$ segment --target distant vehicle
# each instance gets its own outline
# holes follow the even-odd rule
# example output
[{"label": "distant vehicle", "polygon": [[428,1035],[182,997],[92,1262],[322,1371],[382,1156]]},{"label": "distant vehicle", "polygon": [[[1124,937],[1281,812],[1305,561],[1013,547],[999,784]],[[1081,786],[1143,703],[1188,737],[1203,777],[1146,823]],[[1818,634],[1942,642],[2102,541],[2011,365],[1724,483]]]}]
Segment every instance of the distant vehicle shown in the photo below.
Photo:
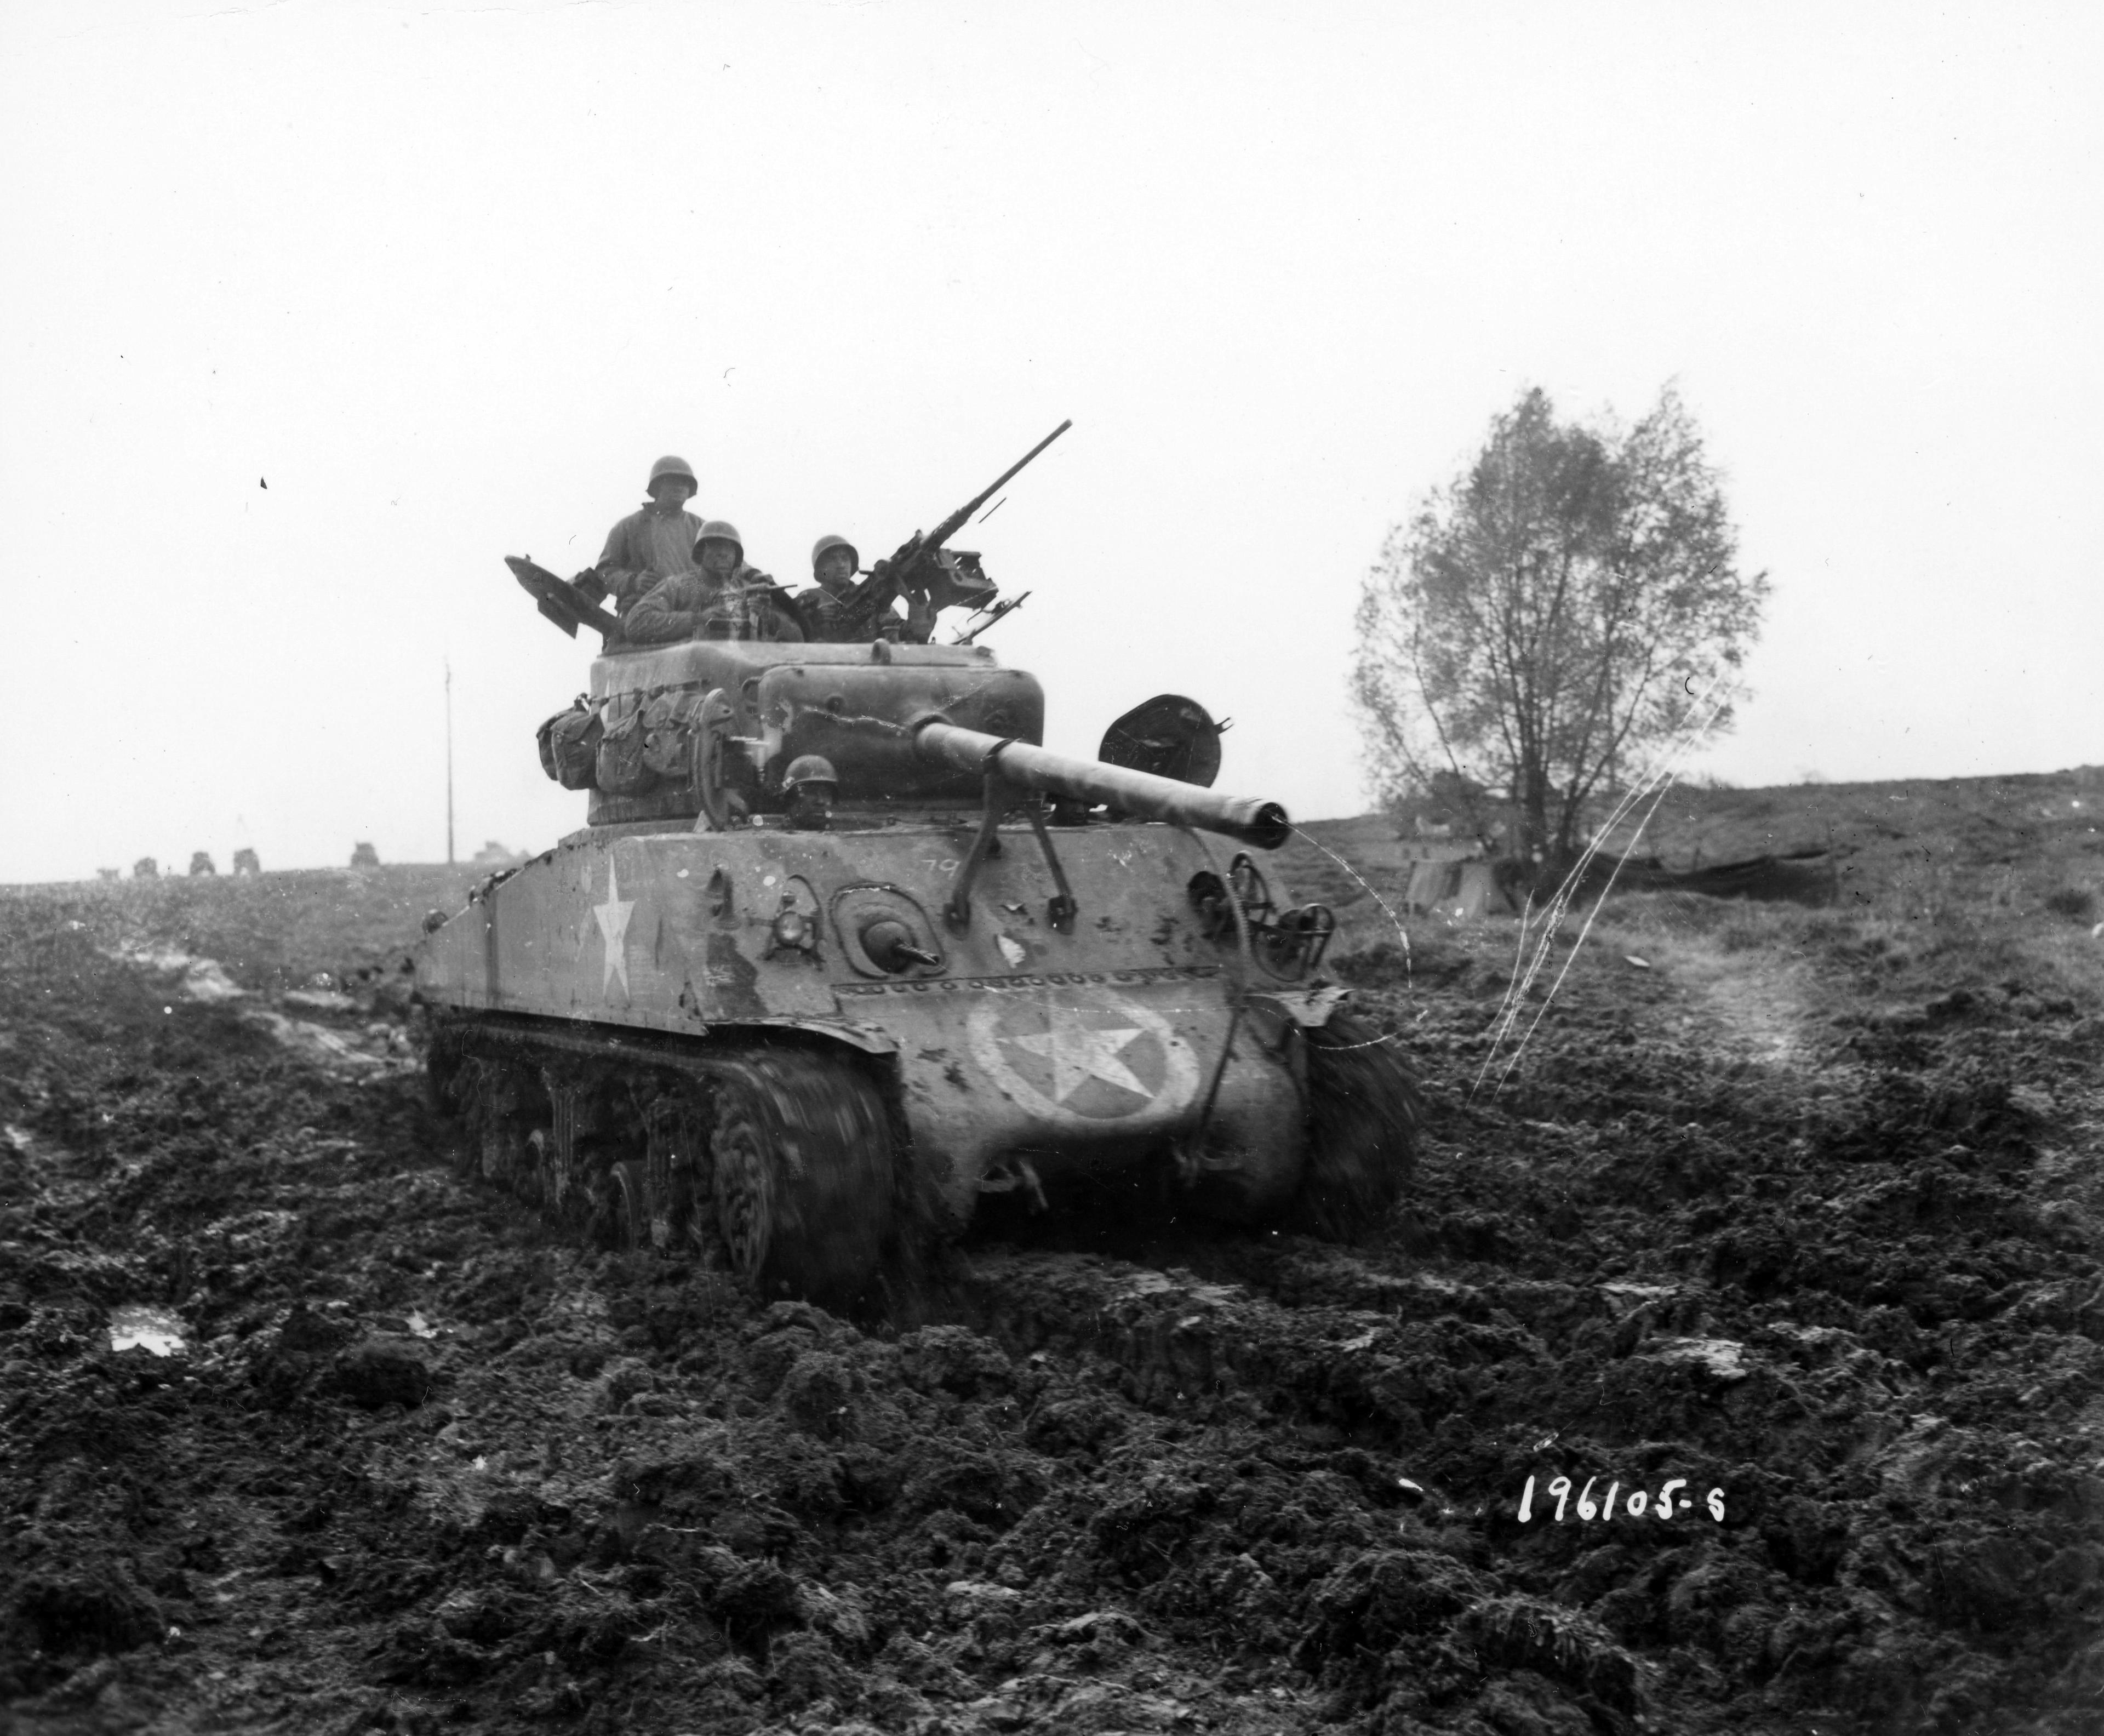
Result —
[{"label": "distant vehicle", "polygon": [[116,868],[98,868],[97,873],[99,880],[106,882],[112,882],[118,881],[121,876],[121,870]]},{"label": "distant vehicle", "polygon": [[243,848],[235,850],[232,861],[232,872],[236,877],[260,875],[260,863],[256,852],[252,848]]},{"label": "distant vehicle", "polygon": [[381,864],[375,846],[370,841],[360,841],[355,845],[350,864],[353,868],[377,868]]},{"label": "distant vehicle", "polygon": [[134,880],[148,880],[158,878],[158,869],[157,859],[150,856],[140,858],[133,865],[132,873]]},{"label": "distant vehicle", "polygon": [[470,859],[470,865],[494,868],[506,867],[522,859],[521,853],[513,851],[497,841],[490,840]]},{"label": "distant vehicle", "polygon": [[193,853],[188,872],[191,877],[216,876],[216,867],[209,854],[203,850]]}]

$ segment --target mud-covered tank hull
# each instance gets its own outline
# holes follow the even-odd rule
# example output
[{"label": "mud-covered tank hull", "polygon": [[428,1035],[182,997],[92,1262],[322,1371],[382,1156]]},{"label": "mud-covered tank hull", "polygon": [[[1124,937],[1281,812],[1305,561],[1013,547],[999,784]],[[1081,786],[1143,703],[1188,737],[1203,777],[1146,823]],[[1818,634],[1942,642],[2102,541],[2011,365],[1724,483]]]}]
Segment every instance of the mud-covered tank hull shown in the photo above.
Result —
[{"label": "mud-covered tank hull", "polygon": [[[1028,827],[1003,828],[973,888],[973,920],[960,929],[941,915],[972,838],[965,827],[886,828],[879,831],[582,833],[504,879],[426,939],[417,956],[417,988],[448,1042],[462,1052],[577,1054],[576,1041],[651,1037],[650,1055],[683,1056],[707,1073],[706,1060],[778,1041],[820,1051],[878,1084],[896,1117],[924,1207],[943,1230],[962,1228],[988,1183],[1032,1188],[1116,1168],[1185,1142],[1185,1169],[1213,1212],[1248,1219],[1282,1212],[1301,1180],[1307,1114],[1290,1029],[1325,1016],[1332,995],[1273,984],[1250,995],[1238,1020],[1237,959],[1196,919],[1189,888],[1219,867],[1210,845],[1177,828],[1136,823],[1054,833],[1077,914],[1061,933],[1048,920],[1048,867]],[[899,923],[932,962],[885,970],[858,939],[876,919]]]}]

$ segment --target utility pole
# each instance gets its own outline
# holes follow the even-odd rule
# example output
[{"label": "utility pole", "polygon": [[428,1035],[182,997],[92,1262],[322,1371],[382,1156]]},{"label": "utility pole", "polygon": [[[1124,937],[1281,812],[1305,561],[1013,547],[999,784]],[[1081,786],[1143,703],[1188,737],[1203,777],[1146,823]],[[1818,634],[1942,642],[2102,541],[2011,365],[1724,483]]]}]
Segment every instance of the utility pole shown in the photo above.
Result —
[{"label": "utility pole", "polygon": [[449,867],[455,864],[452,720],[450,695],[450,664],[448,657],[444,663],[446,739],[447,817],[447,863]]}]

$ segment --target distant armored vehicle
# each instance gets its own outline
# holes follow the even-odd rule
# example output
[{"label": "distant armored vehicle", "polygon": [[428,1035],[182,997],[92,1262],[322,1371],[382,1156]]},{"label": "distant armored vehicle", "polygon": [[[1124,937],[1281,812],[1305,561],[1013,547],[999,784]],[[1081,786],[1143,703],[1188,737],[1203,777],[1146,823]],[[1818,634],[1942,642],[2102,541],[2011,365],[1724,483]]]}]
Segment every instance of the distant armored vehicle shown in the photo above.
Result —
[{"label": "distant armored vehicle", "polygon": [[377,868],[381,864],[375,846],[370,841],[359,841],[354,846],[350,865],[354,868]]},{"label": "distant armored vehicle", "polygon": [[235,850],[232,860],[232,872],[237,877],[260,875],[260,863],[256,852],[252,848],[244,848]]},{"label": "distant armored vehicle", "polygon": [[135,880],[157,879],[159,876],[157,859],[149,855],[137,859],[133,865],[132,873]]},{"label": "distant armored vehicle", "polygon": [[191,877],[216,876],[216,867],[208,852],[199,850],[193,853],[188,872]]},{"label": "distant armored vehicle", "polygon": [[[712,1248],[758,1292],[853,1302],[914,1238],[961,1232],[987,1194],[1030,1203],[1129,1196],[1136,1176],[1198,1214],[1345,1236],[1381,1220],[1410,1170],[1418,1100],[1393,1046],[1342,1011],[1346,993],[1315,975],[1334,924],[1326,908],[1283,904],[1251,854],[1283,844],[1292,828],[1277,803],[1213,792],[1218,731],[1194,702],[1167,695],[1119,719],[1098,761],[1046,752],[1041,687],[978,645],[872,641],[856,644],[711,640],[613,652],[593,662],[589,695],[541,730],[543,769],[587,797],[586,826],[520,868],[489,877],[457,916],[432,915],[414,961],[435,1094],[463,1120],[467,1166],[615,1243]],[[521,582],[568,631],[593,617],[537,568]],[[992,587],[972,559],[982,607]]]}]

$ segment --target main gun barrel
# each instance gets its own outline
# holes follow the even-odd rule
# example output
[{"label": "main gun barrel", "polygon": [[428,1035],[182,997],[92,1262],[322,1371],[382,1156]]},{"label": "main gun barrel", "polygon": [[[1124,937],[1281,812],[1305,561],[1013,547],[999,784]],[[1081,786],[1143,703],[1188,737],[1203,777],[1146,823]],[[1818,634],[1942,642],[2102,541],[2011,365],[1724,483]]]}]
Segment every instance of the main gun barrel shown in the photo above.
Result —
[{"label": "main gun barrel", "polygon": [[1277,802],[1230,797],[1195,784],[1104,763],[1054,753],[1039,747],[928,719],[915,726],[914,745],[920,757],[969,772],[996,774],[1013,784],[1092,804],[1103,803],[1140,817],[1210,831],[1270,850],[1288,841],[1292,828],[1285,810]]}]

